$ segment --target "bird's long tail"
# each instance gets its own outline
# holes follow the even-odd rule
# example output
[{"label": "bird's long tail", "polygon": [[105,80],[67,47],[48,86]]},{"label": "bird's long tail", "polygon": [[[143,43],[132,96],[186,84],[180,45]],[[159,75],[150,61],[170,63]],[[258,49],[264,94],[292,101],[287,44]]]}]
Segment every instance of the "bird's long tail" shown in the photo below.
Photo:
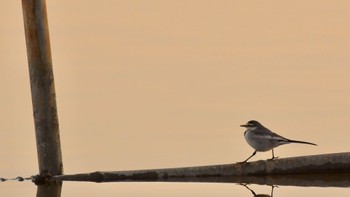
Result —
[{"label": "bird's long tail", "polygon": [[296,143],[307,144],[316,146],[318,145],[310,142],[301,141],[293,140],[289,140],[288,138],[288,142],[291,143]]}]

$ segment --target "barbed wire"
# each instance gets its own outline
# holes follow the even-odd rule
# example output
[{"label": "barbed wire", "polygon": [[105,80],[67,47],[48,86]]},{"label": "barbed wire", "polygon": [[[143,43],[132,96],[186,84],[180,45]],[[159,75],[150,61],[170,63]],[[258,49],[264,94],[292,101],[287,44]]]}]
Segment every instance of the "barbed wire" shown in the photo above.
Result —
[{"label": "barbed wire", "polygon": [[12,181],[18,181],[20,182],[30,180],[34,180],[32,179],[36,176],[31,176],[26,178],[21,176],[17,176],[19,177],[11,178],[2,178],[1,176],[0,180],[1,182]]}]

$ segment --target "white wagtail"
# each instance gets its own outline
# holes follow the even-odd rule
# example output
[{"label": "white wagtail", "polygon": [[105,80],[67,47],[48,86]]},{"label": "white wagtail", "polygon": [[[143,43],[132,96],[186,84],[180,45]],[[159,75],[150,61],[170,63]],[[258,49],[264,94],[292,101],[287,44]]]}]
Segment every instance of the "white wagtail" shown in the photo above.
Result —
[{"label": "white wagtail", "polygon": [[281,145],[292,143],[299,143],[313,145],[317,146],[316,144],[308,142],[303,141],[291,140],[281,136],[273,132],[265,127],[257,121],[253,120],[252,120],[247,123],[248,124],[241,125],[241,127],[245,127],[248,129],[244,132],[244,136],[248,144],[255,149],[255,150],[252,155],[242,162],[239,163],[245,163],[259,151],[259,152],[263,152],[267,151],[272,150],[272,156],[271,160],[275,159],[274,152],[273,148],[277,147]]}]

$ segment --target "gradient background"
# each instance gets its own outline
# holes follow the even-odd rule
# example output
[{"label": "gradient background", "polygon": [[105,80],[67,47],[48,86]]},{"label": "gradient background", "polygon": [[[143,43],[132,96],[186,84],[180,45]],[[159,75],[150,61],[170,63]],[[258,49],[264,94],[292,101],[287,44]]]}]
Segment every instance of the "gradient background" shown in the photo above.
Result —
[{"label": "gradient background", "polygon": [[[206,0],[172,1],[155,0],[143,1],[114,1],[52,0],[47,3],[63,157],[65,174],[101,170],[122,170],[190,166],[230,163],[245,160],[253,151],[243,139],[244,129],[238,126],[252,119],[256,119],[272,130],[288,138],[314,142],[320,146],[292,145],[283,146],[275,150],[276,155],[284,157],[349,151],[350,85],[350,1],[332,1],[210,1]],[[0,153],[0,177],[28,176],[38,173],[37,161],[21,1],[0,1],[0,76],[1,80],[0,87],[0,130],[1,134]],[[187,193],[209,196],[220,191],[221,196],[231,196],[237,192],[232,185],[179,184],[94,184],[68,183],[63,186],[63,196],[90,195],[152,196],[159,194],[170,196],[182,196]],[[8,195],[36,193],[31,183],[6,183],[0,183],[0,193]],[[285,196],[298,195],[298,187],[286,191],[279,189],[278,194],[285,192]],[[326,196],[328,192],[350,192],[341,189],[331,190],[320,189],[317,195]],[[254,159],[265,159],[271,157],[271,152],[257,154]],[[249,191],[242,189],[242,195],[250,195]]]}]

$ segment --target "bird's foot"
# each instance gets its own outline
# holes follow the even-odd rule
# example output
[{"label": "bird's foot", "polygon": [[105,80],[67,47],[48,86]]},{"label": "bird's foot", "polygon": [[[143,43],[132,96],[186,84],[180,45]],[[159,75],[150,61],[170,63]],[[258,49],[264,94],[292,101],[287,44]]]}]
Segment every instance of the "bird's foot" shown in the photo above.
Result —
[{"label": "bird's foot", "polygon": [[269,159],[267,160],[270,161],[278,159],[278,157],[273,157]]},{"label": "bird's foot", "polygon": [[278,185],[269,185],[273,188],[279,188]]},{"label": "bird's foot", "polygon": [[249,185],[249,183],[237,183],[237,185],[245,186]]},{"label": "bird's foot", "polygon": [[247,161],[244,161],[240,162],[236,162],[236,164],[242,164],[249,163]]}]

